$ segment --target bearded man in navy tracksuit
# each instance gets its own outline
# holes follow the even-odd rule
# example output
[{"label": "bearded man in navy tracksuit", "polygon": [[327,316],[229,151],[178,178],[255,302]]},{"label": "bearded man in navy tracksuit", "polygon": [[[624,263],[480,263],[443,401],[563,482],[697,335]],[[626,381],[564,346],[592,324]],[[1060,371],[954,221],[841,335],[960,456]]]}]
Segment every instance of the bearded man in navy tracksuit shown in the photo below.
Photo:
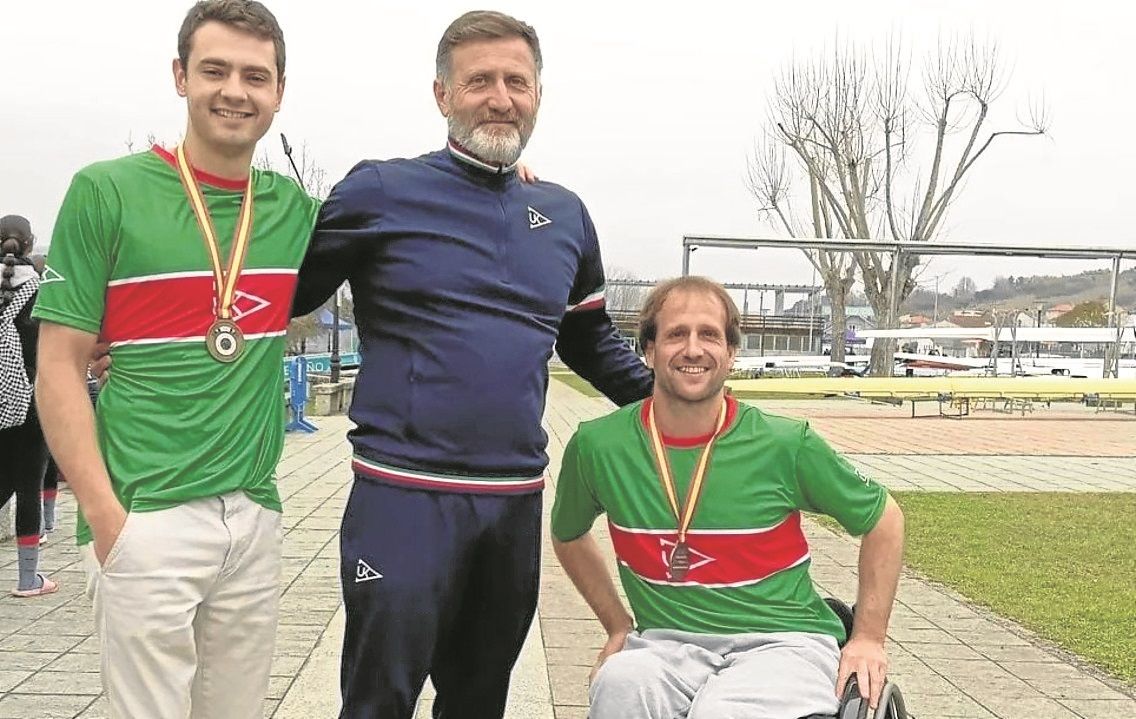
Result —
[{"label": "bearded man in navy tracksuit", "polygon": [[434,717],[500,718],[504,711],[510,674],[535,611],[539,581],[541,506],[547,438],[540,425],[548,382],[547,366],[553,347],[568,365],[619,405],[642,399],[651,392],[651,373],[621,341],[604,308],[604,276],[595,229],[579,197],[556,184],[518,182],[514,168],[535,124],[540,98],[541,53],[533,28],[500,13],[474,11],[451,23],[438,46],[435,98],[450,128],[447,148],[412,159],[359,163],[333,190],[323,208],[301,273],[294,314],[307,313],[320,305],[344,279],[350,282],[362,344],[362,362],[352,406],[355,483],[343,518],[341,576],[348,615],[342,662],[343,719],[409,719],[427,674],[437,689]]}]

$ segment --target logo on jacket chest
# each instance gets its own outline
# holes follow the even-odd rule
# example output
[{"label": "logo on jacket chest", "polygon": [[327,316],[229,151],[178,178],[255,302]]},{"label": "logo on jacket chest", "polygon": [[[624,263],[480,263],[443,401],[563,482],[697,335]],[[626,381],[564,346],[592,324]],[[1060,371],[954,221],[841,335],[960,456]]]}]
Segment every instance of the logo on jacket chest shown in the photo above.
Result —
[{"label": "logo on jacket chest", "polygon": [[529,226],[530,230],[539,228],[551,224],[551,220],[540,212],[531,206],[527,206],[527,211]]}]

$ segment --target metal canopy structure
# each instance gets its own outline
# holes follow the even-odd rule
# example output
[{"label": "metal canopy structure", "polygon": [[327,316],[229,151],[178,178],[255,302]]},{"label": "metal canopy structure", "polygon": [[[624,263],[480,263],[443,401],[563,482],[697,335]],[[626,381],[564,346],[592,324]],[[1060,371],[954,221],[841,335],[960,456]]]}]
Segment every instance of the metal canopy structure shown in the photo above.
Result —
[{"label": "metal canopy structure", "polygon": [[[743,292],[743,306],[742,310],[743,320],[748,314],[749,303],[748,296],[751,291],[759,293],[761,308],[758,314],[764,314],[764,292],[773,292],[775,296],[774,314],[783,314],[784,294],[797,294],[804,295],[811,299],[823,290],[824,286],[775,283],[722,283],[723,287],[728,290],[739,290]],[[606,288],[625,287],[653,287],[658,284],[658,280],[618,279],[610,279],[605,282]]]},{"label": "metal canopy structure", "polygon": [[855,239],[797,238],[736,238],[707,235],[685,235],[683,239],[683,275],[688,274],[690,253],[697,247],[716,247],[742,249],[774,248],[808,250],[825,250],[843,252],[881,252],[896,254],[1030,257],[1095,260],[1136,259],[1136,244],[1125,246],[1072,247],[1055,245],[1025,245],[1011,244],[902,241],[896,242]]},{"label": "metal canopy structure", "polygon": [[[1119,336],[1120,318],[1116,310],[1116,297],[1122,259],[1136,260],[1136,244],[1125,246],[1070,247],[1066,245],[900,241],[883,241],[866,239],[816,238],[738,238],[708,235],[684,235],[682,273],[688,276],[691,254],[700,247],[716,247],[734,249],[754,249],[769,248],[847,252],[880,252],[892,255],[893,268],[901,255],[1034,257],[1038,258],[1112,261],[1108,314],[1110,326],[1117,328],[1117,341],[1111,366],[1108,356],[1104,363],[1104,377],[1117,376],[1120,356]],[[898,275],[892,272],[890,321],[894,321],[898,309],[895,303]]]},{"label": "metal canopy structure", "polygon": [[[823,290],[823,286],[788,284],[746,283],[722,283],[723,287],[729,290],[778,291],[791,293],[812,294]],[[608,279],[605,284],[610,287],[626,286],[633,287],[653,287],[658,284],[658,280]]]}]

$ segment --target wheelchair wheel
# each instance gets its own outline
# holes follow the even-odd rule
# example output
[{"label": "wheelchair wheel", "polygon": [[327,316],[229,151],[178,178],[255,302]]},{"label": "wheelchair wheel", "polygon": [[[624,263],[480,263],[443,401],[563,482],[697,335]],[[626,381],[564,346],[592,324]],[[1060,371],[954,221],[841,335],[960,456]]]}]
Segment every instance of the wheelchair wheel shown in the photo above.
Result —
[{"label": "wheelchair wheel", "polygon": [[860,697],[854,676],[848,683],[836,719],[908,719],[908,715],[903,697],[897,685],[890,680],[886,680],[881,694],[879,703],[875,712],[871,712],[868,701]]}]

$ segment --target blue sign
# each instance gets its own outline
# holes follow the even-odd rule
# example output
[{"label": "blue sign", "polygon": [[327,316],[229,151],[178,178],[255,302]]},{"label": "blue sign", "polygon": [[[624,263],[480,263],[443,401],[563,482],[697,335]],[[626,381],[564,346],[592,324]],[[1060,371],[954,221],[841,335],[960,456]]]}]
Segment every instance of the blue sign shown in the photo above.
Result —
[{"label": "blue sign", "polygon": [[[308,372],[309,371],[321,374],[329,373],[331,368],[331,356],[328,352],[319,354],[306,355]],[[353,352],[340,353],[341,368],[345,369],[358,367],[360,363],[360,357],[359,353]],[[285,366],[294,358],[285,358]]]},{"label": "blue sign", "polygon": [[304,355],[285,359],[285,368],[289,386],[289,393],[288,404],[292,419],[285,427],[286,431],[316,432],[318,428],[304,417],[304,409],[308,396],[308,362]]}]

